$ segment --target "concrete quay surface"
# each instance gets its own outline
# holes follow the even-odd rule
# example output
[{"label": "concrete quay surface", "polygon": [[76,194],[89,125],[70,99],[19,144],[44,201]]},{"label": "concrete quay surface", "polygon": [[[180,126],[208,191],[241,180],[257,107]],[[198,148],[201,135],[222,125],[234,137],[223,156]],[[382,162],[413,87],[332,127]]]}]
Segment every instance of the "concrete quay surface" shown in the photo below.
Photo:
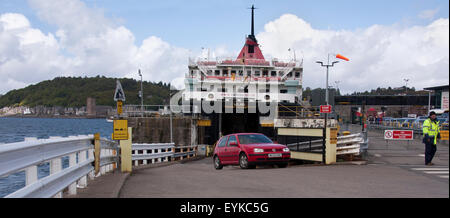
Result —
[{"label": "concrete quay surface", "polygon": [[[352,197],[363,198],[369,197],[380,198],[395,198],[399,197],[414,198],[449,198],[448,159],[448,143],[439,143],[434,161],[435,166],[424,166],[424,146],[419,139],[410,142],[398,141],[386,143],[381,132],[369,131],[369,147],[367,164],[362,165],[358,164],[314,165],[292,165],[287,168],[280,168],[268,166],[250,170],[243,170],[236,166],[228,166],[221,170],[214,170],[212,158],[205,158],[200,160],[180,163],[176,162],[159,166],[137,169],[124,179],[121,173],[114,173],[96,178],[86,189],[82,189],[76,197],[110,197],[133,198],[169,198],[173,197],[188,198],[212,198],[216,197],[247,198],[255,197],[260,198],[305,198],[316,197],[323,198]],[[120,191],[108,187],[116,187],[120,184]]]}]

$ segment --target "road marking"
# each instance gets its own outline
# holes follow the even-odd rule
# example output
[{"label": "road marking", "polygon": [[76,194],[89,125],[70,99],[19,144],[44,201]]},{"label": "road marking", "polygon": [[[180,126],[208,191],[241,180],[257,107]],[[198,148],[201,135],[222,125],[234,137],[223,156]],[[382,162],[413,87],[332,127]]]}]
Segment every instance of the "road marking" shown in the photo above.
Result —
[{"label": "road marking", "polygon": [[420,154],[417,156],[421,157],[425,157],[425,155],[424,154]]},{"label": "road marking", "polygon": [[449,172],[447,171],[424,171],[424,173],[431,174],[449,174]]},{"label": "road marking", "polygon": [[381,155],[379,154],[374,154],[375,157],[381,157]]},{"label": "road marking", "polygon": [[409,168],[412,170],[416,171],[420,171],[426,174],[434,175],[435,176],[441,178],[447,179],[449,178],[448,173],[449,175],[449,168],[447,167],[433,167],[427,168],[421,167],[423,168]]},{"label": "road marking", "polygon": [[423,171],[446,171],[444,170],[448,171],[450,169],[448,168],[412,168],[412,170]]}]

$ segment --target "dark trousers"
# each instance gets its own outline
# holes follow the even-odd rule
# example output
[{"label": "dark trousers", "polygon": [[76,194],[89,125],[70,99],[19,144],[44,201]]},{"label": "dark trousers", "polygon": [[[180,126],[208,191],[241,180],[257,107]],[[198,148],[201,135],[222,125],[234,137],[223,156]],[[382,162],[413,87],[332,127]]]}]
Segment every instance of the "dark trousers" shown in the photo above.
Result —
[{"label": "dark trousers", "polygon": [[425,142],[425,164],[427,164],[431,162],[436,152],[437,148],[435,144],[434,145],[434,140],[429,140],[432,142]]}]

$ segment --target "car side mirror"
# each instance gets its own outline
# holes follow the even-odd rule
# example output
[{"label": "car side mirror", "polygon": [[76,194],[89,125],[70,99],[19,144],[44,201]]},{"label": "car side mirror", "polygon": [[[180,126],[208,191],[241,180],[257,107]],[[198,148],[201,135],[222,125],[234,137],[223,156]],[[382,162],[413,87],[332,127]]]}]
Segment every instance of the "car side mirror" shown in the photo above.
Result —
[{"label": "car side mirror", "polygon": [[238,146],[237,142],[233,141],[234,142],[230,142],[230,146]]}]

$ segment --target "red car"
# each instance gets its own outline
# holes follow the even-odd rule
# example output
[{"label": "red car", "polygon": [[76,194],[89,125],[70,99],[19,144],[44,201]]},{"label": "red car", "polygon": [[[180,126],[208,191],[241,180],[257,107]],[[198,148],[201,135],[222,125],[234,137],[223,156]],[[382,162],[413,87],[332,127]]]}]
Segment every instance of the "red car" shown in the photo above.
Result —
[{"label": "red car", "polygon": [[287,146],[275,143],[263,134],[255,133],[238,133],[236,134],[232,134],[221,137],[216,144],[213,157],[214,157],[214,165],[216,169],[222,169],[224,165],[239,165],[243,169],[254,168],[260,164],[275,164],[282,168],[287,167],[290,157],[290,151]]}]

